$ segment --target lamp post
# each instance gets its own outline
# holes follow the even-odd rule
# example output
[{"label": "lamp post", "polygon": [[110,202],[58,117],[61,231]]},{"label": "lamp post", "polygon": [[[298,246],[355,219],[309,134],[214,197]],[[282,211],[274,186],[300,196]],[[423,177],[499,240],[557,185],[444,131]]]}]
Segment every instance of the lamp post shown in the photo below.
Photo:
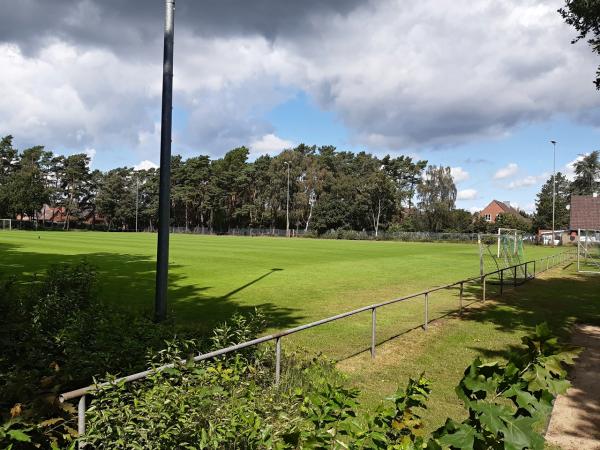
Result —
[{"label": "lamp post", "polygon": [[286,162],[283,163],[287,166],[287,187],[286,208],[286,237],[290,237],[289,222],[289,211],[290,189],[290,163],[286,161]]},{"label": "lamp post", "polygon": [[553,145],[553,185],[552,208],[552,245],[555,246],[555,213],[556,191],[556,147],[557,141],[551,139],[550,143]]},{"label": "lamp post", "polygon": [[139,201],[139,178],[136,172],[136,204],[135,223],[135,228],[136,234],[138,231],[138,221]]},{"label": "lamp post", "polygon": [[170,173],[171,151],[172,115],[173,60],[174,32],[174,18],[175,0],[165,0],[165,18],[164,41],[163,70],[162,101],[161,134],[160,174],[159,187],[159,221],[157,251],[155,305],[155,319],[158,323],[166,318],[167,306],[167,292],[168,270],[170,211]]}]

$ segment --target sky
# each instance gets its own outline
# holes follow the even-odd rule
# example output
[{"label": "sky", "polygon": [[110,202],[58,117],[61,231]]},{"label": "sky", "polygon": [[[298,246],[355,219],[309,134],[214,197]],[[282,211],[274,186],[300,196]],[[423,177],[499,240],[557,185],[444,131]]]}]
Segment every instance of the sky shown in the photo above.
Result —
[{"label": "sky", "polygon": [[[263,154],[273,154],[297,144],[334,145],[341,150],[366,151],[379,155],[407,155],[451,168],[458,188],[457,206],[476,211],[494,199],[506,201],[532,213],[536,194],[553,169],[553,148],[549,140],[557,140],[556,169],[572,176],[572,163],[581,155],[597,149],[600,135],[600,94],[592,84],[599,59],[584,42],[570,44],[576,33],[556,13],[562,2],[553,0],[407,1],[397,0],[201,0],[176,0],[175,24],[173,152],[187,157],[204,153],[216,158],[233,148],[244,145],[251,149],[251,159]],[[12,134],[18,148],[41,144],[60,154],[87,152],[92,158],[92,167],[104,170],[119,166],[152,167],[159,162],[159,150],[164,0],[0,0],[0,135]]]}]

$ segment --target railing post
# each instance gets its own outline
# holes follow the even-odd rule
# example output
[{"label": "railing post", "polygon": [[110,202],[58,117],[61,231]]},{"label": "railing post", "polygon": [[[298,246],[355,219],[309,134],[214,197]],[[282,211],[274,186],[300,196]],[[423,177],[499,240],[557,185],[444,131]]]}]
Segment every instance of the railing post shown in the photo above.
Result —
[{"label": "railing post", "polygon": [[277,337],[276,340],[276,356],[275,377],[275,384],[279,384],[280,380],[281,368],[281,337]]},{"label": "railing post", "polygon": [[548,257],[550,256],[546,257],[546,272],[549,268],[549,263],[550,257]]},{"label": "railing post", "polygon": [[78,439],[79,437],[78,446],[79,449],[83,449],[85,445],[82,439],[85,433],[86,424],[85,423],[86,400],[86,396],[82,395],[79,400],[78,405]]},{"label": "railing post", "polygon": [[514,272],[513,277],[513,284],[516,289],[517,285],[517,268],[515,265],[513,268]]},{"label": "railing post", "polygon": [[483,288],[482,295],[482,301],[485,302],[486,300],[486,276],[483,276],[482,279]]},{"label": "railing post", "polygon": [[375,359],[376,355],[376,324],[376,308],[372,308],[372,318],[371,349],[371,355],[372,359]]},{"label": "railing post", "polygon": [[503,294],[503,286],[504,276],[504,272],[503,268],[500,272],[500,296],[504,295]]},{"label": "railing post", "polygon": [[425,300],[424,304],[425,308],[424,315],[424,330],[427,330],[428,326],[428,301],[429,293],[427,292],[423,295],[425,296],[424,300]]},{"label": "railing post", "polygon": [[463,302],[463,298],[464,284],[462,281],[460,284],[459,304],[459,315],[462,316]]},{"label": "railing post", "polygon": [[537,278],[536,277],[536,260],[534,260],[533,263],[533,279]]},{"label": "railing post", "polygon": [[524,267],[525,269],[524,274],[524,278],[526,282],[528,279],[528,262],[525,262],[525,266]]}]

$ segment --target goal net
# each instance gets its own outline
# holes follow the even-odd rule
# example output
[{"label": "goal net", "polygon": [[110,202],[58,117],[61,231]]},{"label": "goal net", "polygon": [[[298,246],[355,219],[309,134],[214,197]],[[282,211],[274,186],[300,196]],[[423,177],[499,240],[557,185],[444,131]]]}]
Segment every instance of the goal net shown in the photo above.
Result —
[{"label": "goal net", "polygon": [[12,228],[12,220],[10,219],[0,219],[0,230],[11,230]]},{"label": "goal net", "polygon": [[[496,234],[480,234],[478,240],[479,245],[480,267],[480,273],[481,275],[521,264],[525,261],[523,244],[524,238],[523,232],[515,229],[500,228]],[[512,278],[525,279],[525,268],[521,266],[516,268],[516,274],[511,271],[511,273],[505,272],[504,277],[508,279]],[[497,274],[489,278],[500,281],[500,274]]]},{"label": "goal net", "polygon": [[600,230],[578,229],[577,256],[577,268],[578,272],[589,273],[600,273]]}]

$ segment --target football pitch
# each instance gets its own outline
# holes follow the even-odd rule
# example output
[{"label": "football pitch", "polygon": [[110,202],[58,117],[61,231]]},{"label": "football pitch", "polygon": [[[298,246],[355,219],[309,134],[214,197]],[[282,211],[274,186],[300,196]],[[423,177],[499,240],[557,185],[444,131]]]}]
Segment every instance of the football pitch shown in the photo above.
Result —
[{"label": "football pitch", "polygon": [[[207,331],[236,312],[250,312],[257,306],[265,313],[271,330],[279,330],[310,322],[363,306],[403,296],[477,275],[479,268],[477,244],[420,243],[210,236],[171,234],[169,307],[178,325],[195,327]],[[429,300],[431,325],[426,333],[420,329],[423,322],[423,296],[377,310],[377,359],[370,358],[371,318],[367,312],[283,338],[282,345],[285,353],[298,345],[340,361],[339,367],[361,391],[366,408],[371,409],[410,377],[424,372],[433,383],[434,389],[425,418],[429,431],[441,425],[447,415],[459,420],[464,411],[459,407],[453,390],[465,368],[475,357],[504,358],[508,349],[520,344],[520,338],[537,324],[547,321],[555,332],[565,339],[573,322],[600,323],[600,277],[587,277],[576,273],[573,264],[566,263],[515,289],[507,287],[503,297],[498,296],[498,286],[488,285],[488,302],[481,304],[481,287],[477,284],[465,287],[465,310],[462,317],[458,317],[458,289],[445,290],[431,294]],[[15,274],[22,280],[44,271],[51,264],[79,261],[84,258],[97,268],[100,295],[105,301],[151,314],[154,298],[156,235],[143,233],[59,232],[13,232],[0,232],[0,278]],[[525,260],[540,258],[565,249],[526,246]]]},{"label": "football pitch", "polygon": [[[198,326],[207,330],[237,312],[247,312],[259,307],[266,315],[272,330],[288,328],[370,304],[418,292],[424,289],[478,275],[478,248],[476,244],[387,242],[216,236],[173,234],[170,247],[169,308],[178,324]],[[51,264],[79,261],[84,258],[98,269],[100,297],[111,303],[152,313],[153,304],[156,234],[87,232],[29,232],[14,231],[0,233],[0,269],[1,273],[30,276],[42,272]],[[335,358],[342,358],[362,350],[369,341],[370,319],[364,314],[311,330],[293,339]],[[419,298],[382,309],[378,315],[378,338],[384,339],[422,324],[423,299]],[[443,291],[430,297],[430,319],[457,310],[457,294]],[[534,246],[526,248],[526,260],[547,255],[556,250]],[[474,300],[479,294],[477,285],[466,291]]]}]

